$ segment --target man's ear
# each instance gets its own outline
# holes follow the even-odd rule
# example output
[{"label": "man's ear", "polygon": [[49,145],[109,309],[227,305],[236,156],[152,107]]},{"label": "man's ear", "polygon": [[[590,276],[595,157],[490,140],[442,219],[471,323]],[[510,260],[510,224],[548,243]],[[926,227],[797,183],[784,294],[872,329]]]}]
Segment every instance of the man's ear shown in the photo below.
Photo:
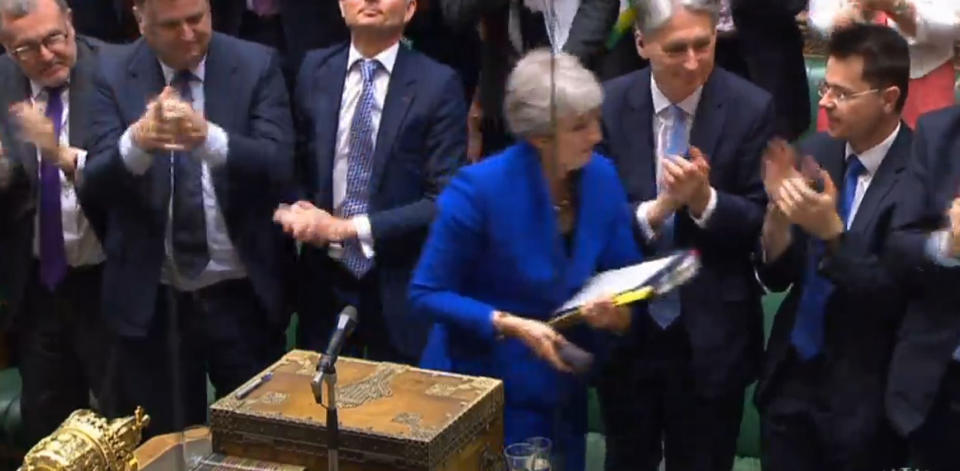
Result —
[{"label": "man's ear", "polygon": [[634,28],[634,34],[635,46],[637,50],[639,56],[645,59],[649,59],[646,49],[646,44],[644,40],[644,35],[638,29]]}]

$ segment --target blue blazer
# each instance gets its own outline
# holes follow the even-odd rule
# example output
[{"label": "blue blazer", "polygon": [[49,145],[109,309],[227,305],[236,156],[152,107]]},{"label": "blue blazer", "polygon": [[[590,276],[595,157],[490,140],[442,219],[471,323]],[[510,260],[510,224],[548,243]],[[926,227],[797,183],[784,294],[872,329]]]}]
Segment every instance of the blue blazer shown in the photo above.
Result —
[{"label": "blue blazer", "polygon": [[[435,322],[422,362],[425,367],[504,379],[508,407],[550,410],[571,393],[576,378],[557,372],[516,339],[497,340],[491,321],[491,312],[498,310],[544,320],[597,272],[639,262],[641,257],[634,239],[624,191],[610,162],[596,154],[583,169],[579,187],[579,207],[570,256],[565,249],[536,150],[524,142],[482,162],[462,169],[439,200],[439,212],[410,286],[411,314]],[[583,328],[565,334],[578,345],[594,351],[607,342],[606,335]]]},{"label": "blue blazer", "polygon": [[[436,210],[436,199],[459,167],[466,163],[466,107],[460,82],[453,70],[401,45],[390,79],[378,131],[369,190],[369,212],[383,313],[394,348],[414,359],[421,353],[430,325],[408,320],[405,299],[410,277]],[[303,196],[320,208],[333,212],[333,168],[340,108],[347,69],[348,43],[334,47],[313,51],[308,54],[300,71],[294,100],[297,132],[297,157]],[[340,271],[333,269],[325,247],[304,245],[300,262],[302,290],[301,321],[305,329],[326,330],[339,307],[330,308],[327,288]]]},{"label": "blue blazer", "polygon": [[[754,380],[759,372],[763,345],[761,290],[755,279],[752,258],[764,217],[766,198],[760,173],[762,153],[773,134],[775,121],[772,98],[769,93],[718,67],[705,82],[690,134],[690,144],[702,150],[711,165],[710,182],[717,193],[717,206],[705,229],[697,226],[685,208],[676,213],[674,243],[677,248],[696,248],[701,256],[701,270],[695,279],[680,288],[682,323],[689,336],[692,349],[692,362],[699,392],[709,395],[727,393],[741,389]],[[654,111],[651,90],[651,70],[646,68],[605,83],[605,98],[602,110],[605,140],[600,151],[611,158],[616,166],[633,209],[641,202],[654,199],[657,193],[653,128]]]},{"label": "blue blazer", "polygon": [[[294,245],[272,221],[272,214],[284,195],[289,195],[293,185],[293,131],[288,98],[276,53],[265,47],[214,32],[209,45],[204,84],[206,118],[222,127],[228,135],[229,147],[226,164],[211,172],[217,197],[231,240],[260,300],[277,326],[287,323],[284,294],[294,259]],[[101,56],[101,70],[95,81],[92,103],[92,141],[81,192],[106,210],[109,229],[103,242],[107,257],[103,277],[103,311],[109,325],[121,335],[143,335],[147,330],[153,316],[164,253],[164,239],[170,191],[168,160],[158,158],[143,176],[135,176],[126,169],[119,152],[118,141],[125,130],[143,114],[148,101],[162,92],[164,80],[158,58],[143,39],[120,48],[120,53]]]}]

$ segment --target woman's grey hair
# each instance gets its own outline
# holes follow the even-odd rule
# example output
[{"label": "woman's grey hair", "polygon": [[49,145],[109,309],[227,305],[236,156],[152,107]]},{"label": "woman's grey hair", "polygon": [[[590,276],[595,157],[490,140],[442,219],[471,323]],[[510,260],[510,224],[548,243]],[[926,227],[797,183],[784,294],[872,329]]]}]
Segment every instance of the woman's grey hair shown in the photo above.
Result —
[{"label": "woman's grey hair", "polygon": [[632,0],[637,12],[635,26],[645,37],[654,34],[667,23],[676,13],[681,8],[694,13],[704,13],[709,14],[715,25],[718,20],[720,7],[719,0]]},{"label": "woman's grey hair", "polygon": [[[3,28],[2,19],[6,18],[13,19],[19,19],[35,11],[37,7],[37,2],[42,0],[0,0],[0,28]],[[69,7],[65,0],[52,0],[59,8],[63,12],[67,12]]]},{"label": "woman's grey hair", "polygon": [[[596,78],[590,71],[583,67],[576,57],[566,53],[552,54],[548,49],[536,49],[525,55],[517,64],[508,78],[504,104],[504,113],[509,130],[515,135],[521,137],[546,136],[553,135],[551,105],[555,106],[557,119],[582,115],[600,107],[603,99],[603,90]],[[551,61],[554,65],[553,75],[551,73]],[[554,83],[551,88],[551,75]]]}]

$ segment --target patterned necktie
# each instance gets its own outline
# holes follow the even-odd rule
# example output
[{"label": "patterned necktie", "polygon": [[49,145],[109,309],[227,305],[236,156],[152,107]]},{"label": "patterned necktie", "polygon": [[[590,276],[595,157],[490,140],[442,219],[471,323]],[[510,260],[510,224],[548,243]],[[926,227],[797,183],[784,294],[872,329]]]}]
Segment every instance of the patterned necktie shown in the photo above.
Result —
[{"label": "patterned necktie", "polygon": [[[376,107],[374,80],[380,63],[375,60],[364,60],[360,61],[362,80],[362,91],[352,118],[349,136],[348,162],[346,195],[339,207],[335,208],[335,216],[346,219],[359,215],[367,214],[369,197],[369,184],[372,172],[374,147],[373,113]],[[373,260],[365,256],[357,239],[344,241],[344,252],[341,261],[348,270],[358,278],[362,277],[373,267]]]},{"label": "patterned necktie", "polygon": [[[671,105],[669,109],[671,121],[663,156],[659,156],[658,159],[672,158],[686,155],[689,147],[687,126],[687,113],[677,105]],[[673,290],[650,302],[648,306],[649,313],[661,328],[666,329],[680,316],[681,306],[679,290]],[[659,238],[654,243],[654,255],[659,256],[669,255],[674,248],[674,229],[675,219],[674,215],[670,215],[662,225]]]},{"label": "patterned necktie", "polygon": [[[202,184],[202,166],[199,160],[186,152],[174,152],[173,159],[172,236],[173,258],[179,274],[188,278],[196,278],[205,268],[209,261],[209,253],[207,244]],[[190,83],[197,79],[190,71],[179,71],[170,83],[178,92],[183,100],[192,104],[193,96]]]},{"label": "patterned necktie", "polygon": [[263,17],[276,15],[279,11],[278,3],[277,0],[252,0],[253,11],[259,16]]},{"label": "patterned necktie", "polygon": [[[818,266],[826,250],[824,242],[818,239],[811,238],[809,245],[803,292],[798,305],[797,314],[791,334],[791,341],[801,360],[805,361],[815,357],[823,350],[825,311],[827,301],[835,288],[833,283],[818,274]],[[848,228],[851,222],[850,216],[855,198],[858,179],[866,170],[857,156],[853,155],[847,160],[842,198],[839,210],[840,216]]]},{"label": "patterned necktie", "polygon": [[[41,281],[49,290],[53,291],[66,275],[67,268],[62,221],[60,169],[54,164],[49,162],[45,159],[41,159],[40,194],[40,225],[40,273]],[[59,138],[61,130],[63,113],[62,93],[63,87],[46,89],[48,100],[45,114],[53,123],[55,135]]]}]

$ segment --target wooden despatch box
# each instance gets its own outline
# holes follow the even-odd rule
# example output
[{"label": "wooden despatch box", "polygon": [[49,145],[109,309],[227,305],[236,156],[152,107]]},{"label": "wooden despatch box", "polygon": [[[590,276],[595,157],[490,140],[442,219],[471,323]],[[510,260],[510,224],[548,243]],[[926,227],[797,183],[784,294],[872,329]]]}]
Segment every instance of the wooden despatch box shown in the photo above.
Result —
[{"label": "wooden despatch box", "polygon": [[[504,393],[500,380],[429,371],[391,363],[378,363],[342,357],[337,362],[338,381],[337,398],[340,423],[340,469],[347,471],[415,470],[432,471],[482,471],[502,469],[503,417]],[[214,451],[233,456],[253,458],[303,466],[316,471],[327,470],[325,408],[315,402],[310,386],[319,354],[295,349],[265,371],[273,372],[272,378],[239,401],[233,392],[211,406],[210,417]]]}]

